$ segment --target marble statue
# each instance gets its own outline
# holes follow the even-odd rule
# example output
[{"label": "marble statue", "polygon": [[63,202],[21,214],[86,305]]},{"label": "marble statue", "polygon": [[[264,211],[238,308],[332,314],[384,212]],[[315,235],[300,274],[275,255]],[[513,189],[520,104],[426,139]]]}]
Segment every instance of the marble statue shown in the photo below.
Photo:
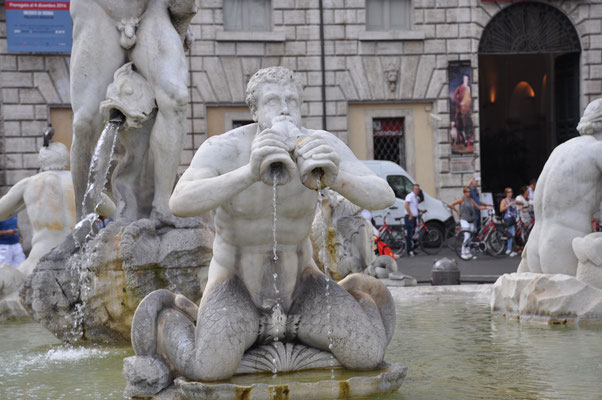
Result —
[{"label": "marble statue", "polygon": [[538,180],[535,195],[535,224],[524,250],[517,273],[502,275],[494,285],[490,302],[492,310],[511,316],[519,316],[522,320],[531,318],[555,323],[602,321],[602,239],[599,233],[592,233],[591,217],[602,209],[602,99],[596,99],[587,106],[577,128],[581,136],[570,140],[558,146],[549,157]]},{"label": "marble statue", "polygon": [[341,195],[331,189],[323,190],[324,195],[321,208],[317,212],[312,226],[311,237],[314,253],[314,260],[320,269],[337,281],[352,273],[363,273],[380,278],[389,278],[389,272],[397,272],[397,264],[394,258],[385,255],[377,257],[374,252],[374,226],[362,214],[362,208],[352,203]]},{"label": "marble statue", "polygon": [[72,230],[75,224],[75,209],[73,189],[71,174],[67,169],[69,165],[69,152],[63,144],[58,142],[53,142],[47,147],[42,147],[39,153],[41,172],[33,176],[23,179],[13,186],[5,196],[0,199],[0,219],[7,219],[26,209],[33,227],[32,248],[28,257],[17,269],[25,276],[30,275],[40,258],[62,242]]},{"label": "marble statue", "polygon": [[[305,368],[330,365],[325,360],[334,355],[333,364],[356,370],[374,369],[380,366],[393,332],[395,321],[394,303],[388,289],[376,279],[362,274],[351,274],[337,284],[326,278],[313,261],[310,233],[318,199],[317,186],[329,187],[357,205],[369,209],[382,209],[394,203],[394,194],[386,182],[378,178],[358,160],[344,143],[328,132],[304,128],[301,124],[302,89],[292,72],[281,66],[258,70],[248,83],[246,99],[256,122],[210,138],[201,145],[190,165],[177,184],[169,204],[174,215],[185,217],[195,216],[211,211],[217,229],[208,281],[199,307],[182,296],[163,290],[150,293],[137,308],[132,325],[132,344],[138,360],[151,360],[156,370],[173,369],[174,374],[195,380],[219,380],[260,367],[253,349],[264,343],[271,343],[276,348],[300,343],[316,352],[315,363],[305,363]],[[268,370],[286,371],[287,367],[272,365]],[[276,195],[276,220],[273,215],[274,190]],[[126,376],[132,376],[130,371],[124,361]],[[270,357],[265,364],[279,363]]]},{"label": "marble statue", "polygon": [[[114,73],[127,63],[132,61],[134,70],[147,81],[153,96],[150,100],[155,109],[147,123],[138,127],[128,126],[128,131],[120,135],[121,145],[125,146],[132,168],[150,168],[152,172],[150,182],[154,189],[150,196],[152,200],[152,211],[144,210],[146,215],[137,215],[141,208],[134,206],[129,218],[148,217],[151,212],[158,219],[170,219],[168,200],[174,184],[186,129],[185,123],[188,100],[185,48],[191,41],[188,24],[196,12],[196,1],[190,0],[71,0],[70,10],[73,21],[73,46],[71,56],[71,96],[74,115],[71,160],[75,198],[78,219],[82,218],[82,204],[84,199],[92,156],[105,122],[99,108],[114,77]],[[124,201],[136,202],[137,191],[130,191],[120,194]],[[125,168],[122,189],[133,179],[131,168]],[[139,88],[133,83],[124,89],[126,95]],[[138,162],[139,153],[147,155],[144,162]],[[146,164],[152,159],[151,168]]]},{"label": "marble statue", "polygon": [[553,274],[560,273],[575,276],[577,269],[577,258],[572,248],[573,238],[582,237],[591,232],[591,218],[594,213],[602,209],[602,99],[597,99],[587,106],[577,128],[581,136],[572,139],[558,146],[549,157],[538,180],[534,206],[535,212],[535,223],[526,246],[518,272],[529,272]]}]

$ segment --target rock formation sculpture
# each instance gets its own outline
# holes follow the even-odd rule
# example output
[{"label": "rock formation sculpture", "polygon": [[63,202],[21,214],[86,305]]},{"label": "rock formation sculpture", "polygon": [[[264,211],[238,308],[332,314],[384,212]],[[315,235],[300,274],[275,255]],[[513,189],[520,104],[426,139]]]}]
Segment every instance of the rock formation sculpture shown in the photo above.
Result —
[{"label": "rock formation sculpture", "polygon": [[362,216],[362,208],[352,203],[333,190],[328,189],[324,191],[324,199],[312,225],[311,238],[314,251],[314,260],[321,270],[327,272],[329,276],[338,281],[352,273],[363,273],[380,278],[387,278],[390,272],[397,272],[397,265],[395,259],[389,256],[376,256],[374,252],[373,224]]},{"label": "rock formation sculpture", "polygon": [[[373,175],[340,140],[328,132],[311,130],[301,126],[301,88],[291,71],[279,66],[257,71],[247,86],[247,100],[256,123],[244,126],[208,140],[199,148],[189,168],[179,181],[170,200],[170,208],[176,216],[195,216],[211,210],[217,228],[207,286],[199,307],[182,296],[163,290],[150,293],[136,310],[132,327],[132,342],[136,355],[134,359],[126,359],[124,373],[130,383],[142,380],[169,383],[171,379],[162,379],[167,373],[195,380],[215,380],[228,378],[238,372],[274,370],[278,371],[339,365],[352,369],[375,369],[382,363],[386,347],[393,333],[395,319],[394,306],[390,293],[377,279],[360,274],[353,274],[336,284],[319,271],[312,258],[312,248],[309,236],[318,198],[317,188],[327,186],[359,206],[371,209],[383,209],[394,202],[394,195],[386,182]],[[275,341],[289,343],[309,350],[301,363],[281,363],[289,353],[280,354]],[[155,393],[163,388],[158,385],[151,390]]]}]

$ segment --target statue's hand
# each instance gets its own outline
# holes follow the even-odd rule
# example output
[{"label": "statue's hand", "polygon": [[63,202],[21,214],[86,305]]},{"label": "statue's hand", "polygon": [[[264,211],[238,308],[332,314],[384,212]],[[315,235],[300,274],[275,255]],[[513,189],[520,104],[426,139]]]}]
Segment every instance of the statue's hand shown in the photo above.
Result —
[{"label": "statue's hand", "polygon": [[272,163],[282,163],[285,169],[291,171],[297,168],[290,155],[294,146],[278,133],[270,129],[266,129],[256,136],[253,141],[251,148],[250,163],[249,163],[252,175],[256,181],[262,180],[262,176]]},{"label": "statue's hand", "polygon": [[295,154],[302,182],[308,188],[313,189],[317,189],[317,177],[321,178],[322,187],[331,186],[338,175],[340,158],[333,148],[321,137],[317,135],[313,135],[300,141],[295,150]]}]

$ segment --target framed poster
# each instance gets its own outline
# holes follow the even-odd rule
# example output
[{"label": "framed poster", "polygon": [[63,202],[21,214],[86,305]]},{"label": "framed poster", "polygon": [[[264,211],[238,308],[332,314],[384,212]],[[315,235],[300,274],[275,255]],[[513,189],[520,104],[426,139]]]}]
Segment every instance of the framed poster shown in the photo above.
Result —
[{"label": "framed poster", "polygon": [[473,100],[472,85],[473,75],[470,61],[450,61],[448,65],[448,73],[450,104],[450,126],[449,130],[451,147],[452,154],[467,154],[474,153],[474,147],[473,106]]},{"label": "framed poster", "polygon": [[56,0],[52,1],[46,0],[35,1],[15,0],[5,0],[6,16],[7,44],[9,53],[71,53],[72,39],[72,22],[69,10],[70,0]]}]

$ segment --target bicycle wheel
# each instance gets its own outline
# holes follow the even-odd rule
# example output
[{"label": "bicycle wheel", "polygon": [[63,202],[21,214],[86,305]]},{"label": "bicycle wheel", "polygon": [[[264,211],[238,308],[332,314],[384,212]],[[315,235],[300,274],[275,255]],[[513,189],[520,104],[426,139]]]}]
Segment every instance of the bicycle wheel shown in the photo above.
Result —
[{"label": "bicycle wheel", "polygon": [[492,231],[488,237],[486,242],[487,246],[487,253],[493,256],[498,256],[503,255],[506,248],[508,237],[500,232],[498,231]]},{"label": "bicycle wheel", "polygon": [[437,254],[440,250],[442,246],[443,242],[443,238],[440,231],[437,229],[431,229],[423,231],[422,232],[419,238],[419,245],[422,251],[427,254]]},{"label": "bicycle wheel", "polygon": [[456,232],[458,228],[457,227],[456,225],[449,225],[445,230],[445,236],[444,241],[445,239],[445,244],[449,249],[454,250]]},{"label": "bicycle wheel", "polygon": [[[466,256],[468,253],[472,258],[476,253],[476,246],[473,245],[474,233],[470,230],[461,230],[455,235],[454,249],[458,257],[464,259],[463,255]],[[462,247],[466,247],[464,248],[465,253],[463,254]]]}]

